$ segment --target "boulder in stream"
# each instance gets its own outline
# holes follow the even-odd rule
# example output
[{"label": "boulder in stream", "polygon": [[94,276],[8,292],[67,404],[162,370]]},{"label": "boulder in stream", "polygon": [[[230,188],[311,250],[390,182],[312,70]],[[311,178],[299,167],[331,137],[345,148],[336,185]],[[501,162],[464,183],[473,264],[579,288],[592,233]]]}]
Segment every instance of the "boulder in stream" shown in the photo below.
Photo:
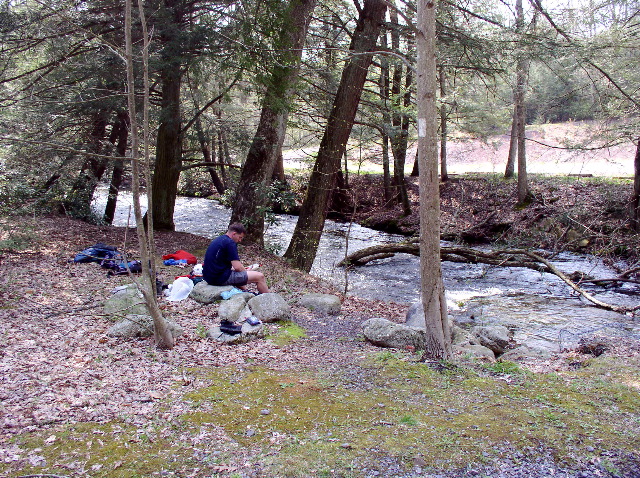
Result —
[{"label": "boulder in stream", "polygon": [[472,328],[471,332],[477,337],[480,344],[492,350],[496,355],[500,355],[506,352],[508,349],[513,348],[512,339],[512,334],[507,327],[499,325],[494,325],[490,326],[477,326]]}]

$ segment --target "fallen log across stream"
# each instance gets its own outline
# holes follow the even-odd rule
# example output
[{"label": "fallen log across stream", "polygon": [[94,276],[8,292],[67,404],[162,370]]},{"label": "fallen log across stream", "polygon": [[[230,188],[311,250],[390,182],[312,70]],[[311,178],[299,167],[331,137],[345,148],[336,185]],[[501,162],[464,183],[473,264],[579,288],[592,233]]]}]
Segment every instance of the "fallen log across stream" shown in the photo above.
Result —
[{"label": "fallen log across stream", "polygon": [[[482,251],[472,248],[456,246],[442,246],[440,252],[441,261],[478,264],[486,264],[501,267],[524,267],[540,272],[544,272],[556,275],[577,293],[598,307],[620,313],[637,315],[640,305],[629,307],[605,303],[596,298],[580,287],[580,283],[606,284],[627,282],[638,283],[638,281],[630,279],[624,274],[617,278],[595,279],[582,272],[575,272],[570,276],[557,269],[544,254],[522,249],[509,249],[490,251]],[[411,254],[416,256],[420,256],[419,245],[416,240],[408,242],[376,245],[362,249],[350,254],[337,265],[350,268],[364,265],[372,261],[391,257],[399,253]]]}]

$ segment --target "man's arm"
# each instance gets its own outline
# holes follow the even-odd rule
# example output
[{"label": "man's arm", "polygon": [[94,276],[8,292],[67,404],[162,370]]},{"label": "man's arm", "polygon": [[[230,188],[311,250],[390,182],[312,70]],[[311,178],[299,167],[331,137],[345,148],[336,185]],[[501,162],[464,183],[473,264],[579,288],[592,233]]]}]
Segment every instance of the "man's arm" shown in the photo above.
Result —
[{"label": "man's arm", "polygon": [[245,271],[246,269],[239,260],[234,260],[230,262],[233,270],[238,272]]}]

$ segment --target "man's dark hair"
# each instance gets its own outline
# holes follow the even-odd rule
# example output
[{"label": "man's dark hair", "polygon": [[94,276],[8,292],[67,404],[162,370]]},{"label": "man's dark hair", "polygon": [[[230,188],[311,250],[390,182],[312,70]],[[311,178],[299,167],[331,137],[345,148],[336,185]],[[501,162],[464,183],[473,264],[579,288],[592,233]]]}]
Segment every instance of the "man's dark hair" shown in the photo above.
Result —
[{"label": "man's dark hair", "polygon": [[246,234],[246,229],[243,224],[239,223],[233,223],[228,227],[228,231],[233,232],[235,232],[239,234]]}]

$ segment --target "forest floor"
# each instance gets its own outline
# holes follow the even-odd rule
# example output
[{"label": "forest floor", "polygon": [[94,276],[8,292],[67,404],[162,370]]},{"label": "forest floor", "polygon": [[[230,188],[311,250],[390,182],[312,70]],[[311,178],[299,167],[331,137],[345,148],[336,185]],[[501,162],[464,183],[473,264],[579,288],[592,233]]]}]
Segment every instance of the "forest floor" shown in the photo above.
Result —
[{"label": "forest floor", "polygon": [[[123,340],[105,335],[112,322],[101,305],[115,287],[131,281],[127,276],[110,277],[96,264],[76,264],[70,261],[78,251],[101,241],[138,256],[134,231],[93,225],[58,216],[2,218],[0,238],[0,421],[0,476],[145,477],[149,476],[208,477],[512,477],[639,477],[640,469],[640,343],[617,341],[599,358],[571,350],[547,359],[516,364],[476,362],[463,356],[448,364],[420,362],[420,355],[408,350],[382,350],[362,340],[361,323],[369,317],[384,317],[403,323],[408,306],[345,297],[340,315],[323,318],[295,304],[305,292],[336,292],[331,285],[289,268],[283,260],[245,246],[240,253],[247,263],[260,262],[272,289],[292,305],[292,323],[270,324],[268,338],[237,346],[223,346],[206,338],[205,330],[217,323],[217,305],[204,306],[190,299],[175,303],[160,301],[163,313],[186,329],[171,351],[156,350],[152,339]],[[202,259],[208,240],[188,233],[156,233],[157,256],[184,248]],[[473,178],[443,186],[465,191],[464,199],[478,195],[504,197],[489,178]],[[460,208],[451,209],[450,232],[463,232],[484,216]],[[580,179],[575,193],[600,211],[591,183]],[[159,268],[166,283],[187,270],[162,265],[158,256]],[[575,218],[576,198],[555,200],[552,205],[573,204],[562,213]],[[499,218],[518,224],[518,215]],[[368,215],[385,214],[372,206]],[[471,201],[445,197],[468,206]],[[513,211],[508,194],[505,211]]]}]

